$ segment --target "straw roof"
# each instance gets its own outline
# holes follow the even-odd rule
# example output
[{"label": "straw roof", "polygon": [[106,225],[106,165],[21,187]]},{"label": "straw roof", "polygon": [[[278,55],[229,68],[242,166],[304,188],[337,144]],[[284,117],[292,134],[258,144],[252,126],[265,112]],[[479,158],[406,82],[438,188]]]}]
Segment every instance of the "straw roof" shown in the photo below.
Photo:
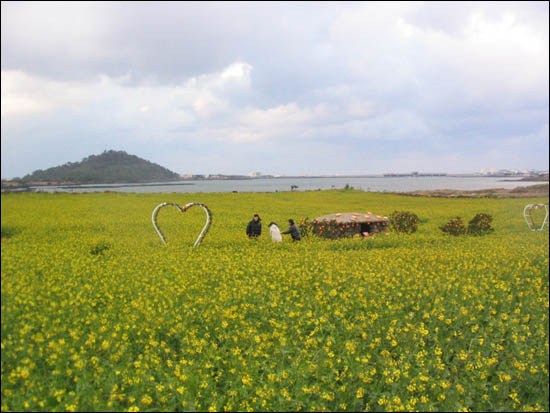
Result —
[{"label": "straw roof", "polygon": [[325,221],[335,221],[338,223],[359,223],[382,222],[390,222],[389,218],[385,216],[376,215],[369,212],[365,213],[345,212],[347,213],[340,213],[330,214],[318,217],[313,220],[318,222]]}]

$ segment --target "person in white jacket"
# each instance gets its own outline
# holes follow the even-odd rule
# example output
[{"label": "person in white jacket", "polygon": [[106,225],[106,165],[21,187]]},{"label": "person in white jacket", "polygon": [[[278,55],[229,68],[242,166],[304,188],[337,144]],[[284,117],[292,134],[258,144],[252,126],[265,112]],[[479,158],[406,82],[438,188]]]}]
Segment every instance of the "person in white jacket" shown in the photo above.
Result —
[{"label": "person in white jacket", "polygon": [[280,230],[275,222],[271,222],[269,225],[270,230],[270,234],[273,242],[282,242],[282,236]]}]

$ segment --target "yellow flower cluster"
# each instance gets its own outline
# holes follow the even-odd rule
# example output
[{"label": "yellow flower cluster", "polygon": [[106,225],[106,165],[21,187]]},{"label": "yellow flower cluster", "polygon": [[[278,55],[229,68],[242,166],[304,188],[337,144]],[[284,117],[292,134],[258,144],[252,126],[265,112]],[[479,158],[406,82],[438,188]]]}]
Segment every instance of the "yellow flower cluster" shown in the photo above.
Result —
[{"label": "yellow flower cluster", "polygon": [[[237,194],[2,194],[2,224],[18,229],[14,236],[2,239],[1,251],[2,325],[2,368],[1,373],[2,411],[113,411],[168,410],[233,411],[337,411],[341,410],[430,411],[548,411],[549,355],[548,338],[549,232],[528,232],[521,214],[524,203],[541,203],[544,199],[432,199],[348,191],[318,191],[298,193]],[[258,242],[246,238],[245,226],[255,212],[266,221],[283,222],[341,211],[372,211],[383,215],[395,210],[413,211],[420,219],[418,231],[412,235],[393,234],[373,239],[328,240],[310,237],[298,242],[271,243],[266,227]],[[215,216],[212,229],[199,250],[191,247],[204,223],[204,211],[163,210],[158,218],[171,243],[162,245],[149,219],[154,206],[162,202],[206,202]],[[448,238],[437,227],[452,215],[469,216],[481,211],[493,215],[495,232],[485,237]]]}]

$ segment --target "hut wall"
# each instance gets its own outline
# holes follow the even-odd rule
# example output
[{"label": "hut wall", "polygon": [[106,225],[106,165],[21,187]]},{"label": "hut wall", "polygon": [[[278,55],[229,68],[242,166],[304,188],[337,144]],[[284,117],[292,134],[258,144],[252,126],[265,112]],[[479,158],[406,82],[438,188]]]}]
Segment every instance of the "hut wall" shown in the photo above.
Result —
[{"label": "hut wall", "polygon": [[[362,233],[361,228],[361,223],[354,222],[352,223],[338,223],[335,221],[322,221],[318,222],[313,220],[312,225],[312,233],[318,236],[334,239],[341,238],[349,238]],[[386,222],[373,222],[369,224],[371,228],[370,232],[375,233],[384,232],[388,226]]]},{"label": "hut wall", "polygon": [[327,222],[325,221],[313,223],[313,233],[316,235],[325,237],[330,238],[348,238],[360,233],[360,229],[361,227],[359,223],[338,223],[334,221]]},{"label": "hut wall", "polygon": [[371,224],[372,226],[372,230],[374,233],[378,233],[386,231],[388,227],[388,222],[380,221],[382,222],[375,222]]}]

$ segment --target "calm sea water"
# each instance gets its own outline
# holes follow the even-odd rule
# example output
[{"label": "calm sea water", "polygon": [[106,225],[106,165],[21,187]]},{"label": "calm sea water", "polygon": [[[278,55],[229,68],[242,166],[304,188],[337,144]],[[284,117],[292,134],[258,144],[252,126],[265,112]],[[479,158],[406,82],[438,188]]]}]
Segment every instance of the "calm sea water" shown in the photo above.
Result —
[{"label": "calm sea water", "polygon": [[37,191],[56,192],[100,192],[107,191],[145,193],[174,193],[227,192],[263,192],[290,191],[292,185],[296,185],[298,191],[323,189],[341,189],[348,185],[361,190],[375,192],[405,192],[419,190],[452,189],[461,190],[476,190],[494,188],[503,188],[510,189],[520,186],[526,186],[536,184],[536,182],[514,181],[502,181],[507,178],[483,177],[397,177],[341,178],[337,177],[325,178],[285,178],[241,180],[218,180],[164,183],[140,185],[136,184],[117,184],[66,186],[34,187]]}]

